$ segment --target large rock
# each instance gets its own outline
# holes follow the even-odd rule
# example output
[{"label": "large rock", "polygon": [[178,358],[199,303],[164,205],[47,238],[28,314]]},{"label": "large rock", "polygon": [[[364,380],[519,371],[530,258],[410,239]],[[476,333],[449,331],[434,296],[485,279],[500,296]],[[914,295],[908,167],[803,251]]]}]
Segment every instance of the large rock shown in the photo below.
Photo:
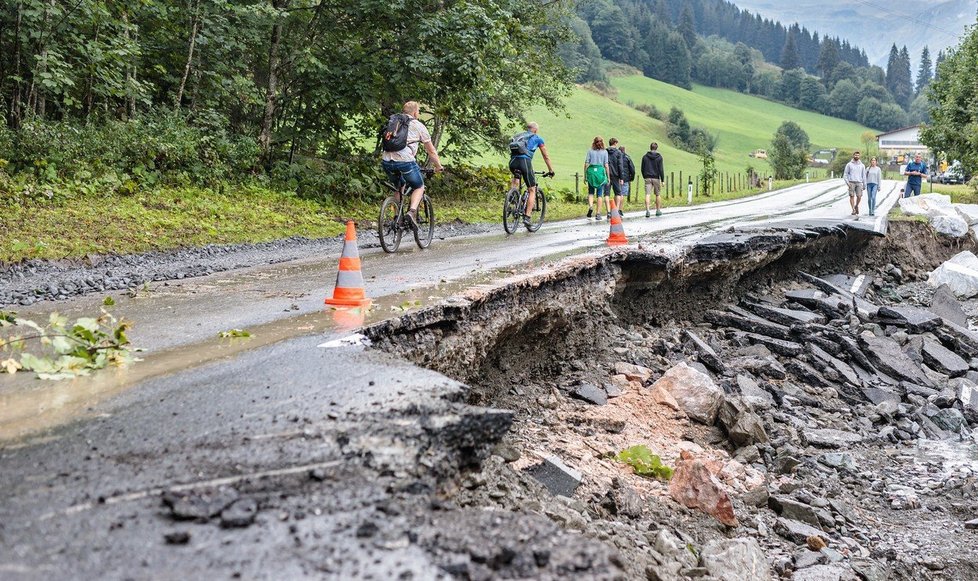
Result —
[{"label": "large rock", "polygon": [[749,405],[756,409],[769,409],[775,405],[775,401],[772,395],[768,391],[764,389],[751,377],[740,373],[736,378],[737,384],[744,399]]},{"label": "large rock", "polygon": [[958,377],[962,376],[969,371],[969,363],[956,354],[935,341],[925,340],[921,351],[924,362],[933,369],[951,377]]},{"label": "large rock", "polygon": [[705,365],[714,371],[721,374],[725,372],[725,365],[714,349],[693,332],[687,329],[683,331],[687,338],[693,345],[697,352],[699,360]]},{"label": "large rock", "polygon": [[789,326],[797,324],[805,325],[810,323],[821,324],[826,322],[824,316],[816,313],[805,311],[775,307],[756,303],[744,303],[747,308],[759,316],[774,322],[784,325]]},{"label": "large rock", "polygon": [[958,215],[948,215],[943,214],[931,218],[931,225],[935,231],[942,235],[954,238],[959,238],[967,235],[969,231],[969,224]]},{"label": "large rock", "polygon": [[792,581],[854,581],[859,578],[855,577],[849,568],[839,564],[833,564],[829,565],[819,565],[797,570],[792,577]]},{"label": "large rock", "polygon": [[653,385],[653,390],[660,387],[672,395],[686,414],[691,418],[702,423],[709,425],[713,425],[724,399],[724,391],[717,386],[709,376],[683,363],[680,363],[670,369],[659,379]]},{"label": "large rock", "polygon": [[923,195],[899,199],[898,203],[901,210],[905,215],[918,216],[925,216],[929,218],[944,215],[958,215],[951,203],[950,196],[939,194],[925,194]]},{"label": "large rock", "polygon": [[809,537],[813,537],[826,538],[825,532],[820,529],[804,523],[782,517],[779,517],[776,522],[774,528],[779,535],[800,545],[806,544]]},{"label": "large rock", "polygon": [[959,301],[955,298],[954,294],[947,285],[939,285],[932,296],[929,310],[942,318],[945,322],[950,322],[962,327],[968,327],[968,318]]},{"label": "large rock", "polygon": [[910,306],[900,305],[898,306],[883,306],[878,309],[878,320],[885,324],[890,324],[907,327],[908,330],[913,333],[922,333],[934,330],[941,325],[942,321],[940,317],[936,315],[931,311]]},{"label": "large rock", "polygon": [[923,371],[900,347],[896,342],[887,337],[877,337],[869,333],[863,333],[858,340],[863,348],[863,352],[867,354],[876,368],[890,376],[920,385],[933,386],[933,382]]},{"label": "large rock", "polygon": [[973,425],[978,425],[978,386],[969,380],[962,378],[955,380],[952,384],[956,393],[956,399],[961,405],[964,417]]},{"label": "large rock", "polygon": [[756,540],[748,537],[725,540],[713,540],[703,547],[700,556],[701,566],[705,568],[711,576],[719,581],[740,581],[744,580],[765,581],[772,579],[769,566],[765,554]]},{"label": "large rock", "polygon": [[646,367],[623,362],[618,362],[613,365],[616,375],[623,375],[630,381],[638,381],[643,384],[651,378],[652,374],[652,370]]},{"label": "large rock", "polygon": [[762,443],[768,440],[762,421],[758,415],[753,412],[749,404],[744,399],[733,396],[727,396],[718,415],[718,421],[727,431],[729,439],[738,447],[756,443]]},{"label": "large rock", "polygon": [[840,430],[825,428],[827,429],[820,429],[804,430],[802,433],[804,440],[810,445],[822,448],[843,448],[862,441],[862,437],[854,433]]},{"label": "large rock", "polygon": [[684,450],[680,459],[676,464],[674,472],[669,484],[669,494],[677,502],[689,508],[698,509],[709,514],[726,526],[738,526],[738,522],[734,513],[731,499],[703,461],[694,457]]},{"label": "large rock", "polygon": [[574,492],[581,482],[583,477],[580,472],[569,467],[556,456],[549,456],[542,463],[528,468],[528,472],[545,486],[552,494],[572,497]]},{"label": "large rock", "polygon": [[595,405],[605,405],[608,399],[606,390],[589,383],[583,383],[574,387],[570,394],[574,397]]},{"label": "large rock", "polygon": [[978,224],[978,204],[953,204],[953,207],[957,214],[970,225]]},{"label": "large rock", "polygon": [[957,254],[930,273],[928,283],[934,287],[946,284],[955,295],[960,298],[970,298],[978,295],[978,257],[968,251]]},{"label": "large rock", "polygon": [[782,495],[771,495],[768,501],[769,507],[778,514],[783,517],[790,520],[802,522],[810,525],[814,527],[821,527],[816,510],[813,507]]}]

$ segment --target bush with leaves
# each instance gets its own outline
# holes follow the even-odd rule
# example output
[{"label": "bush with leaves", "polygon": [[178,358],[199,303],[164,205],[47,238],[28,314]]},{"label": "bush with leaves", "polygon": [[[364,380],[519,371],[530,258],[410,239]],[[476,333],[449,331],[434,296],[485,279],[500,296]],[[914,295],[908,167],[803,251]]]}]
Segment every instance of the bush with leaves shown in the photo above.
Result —
[{"label": "bush with leaves", "polygon": [[[54,313],[50,314],[46,326],[20,317],[14,312],[0,310],[0,352],[5,356],[0,362],[0,371],[12,374],[22,370],[35,372],[39,379],[59,380],[89,374],[93,371],[112,365],[124,365],[137,360],[132,355],[126,333],[130,324],[123,320],[118,320],[103,308],[98,318],[82,317],[70,323],[67,317]],[[108,297],[105,302],[106,307],[115,304]]]},{"label": "bush with leaves", "polygon": [[768,159],[774,171],[774,178],[779,179],[796,179],[802,177],[807,161],[810,142],[808,135],[798,124],[785,120],[775,133],[771,148],[768,152]]},{"label": "bush with leaves", "polygon": [[636,445],[623,450],[615,456],[615,460],[630,465],[638,475],[659,478],[665,480],[670,479],[673,473],[673,469],[662,463],[661,458],[657,455],[653,454],[647,446],[643,445]]}]

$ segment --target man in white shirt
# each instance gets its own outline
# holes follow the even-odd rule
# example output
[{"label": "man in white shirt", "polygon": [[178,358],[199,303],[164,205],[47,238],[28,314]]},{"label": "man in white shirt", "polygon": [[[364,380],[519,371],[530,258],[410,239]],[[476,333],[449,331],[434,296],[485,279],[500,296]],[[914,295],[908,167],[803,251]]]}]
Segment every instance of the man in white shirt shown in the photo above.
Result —
[{"label": "man in white shirt", "polygon": [[402,150],[390,152],[384,151],[382,161],[382,167],[395,184],[402,181],[412,188],[410,204],[407,216],[412,228],[417,229],[417,211],[425,191],[425,184],[416,157],[419,144],[423,144],[428,155],[429,161],[433,163],[435,171],[442,171],[443,167],[440,162],[437,152],[432,142],[430,134],[424,125],[418,120],[420,107],[418,102],[408,101],[402,106],[403,113],[411,117],[409,125],[406,145]]},{"label": "man in white shirt", "polygon": [[862,194],[865,188],[866,176],[866,169],[860,160],[860,151],[855,151],[851,160],[845,167],[843,178],[848,187],[849,199],[852,211],[852,215],[858,215],[858,210]]}]

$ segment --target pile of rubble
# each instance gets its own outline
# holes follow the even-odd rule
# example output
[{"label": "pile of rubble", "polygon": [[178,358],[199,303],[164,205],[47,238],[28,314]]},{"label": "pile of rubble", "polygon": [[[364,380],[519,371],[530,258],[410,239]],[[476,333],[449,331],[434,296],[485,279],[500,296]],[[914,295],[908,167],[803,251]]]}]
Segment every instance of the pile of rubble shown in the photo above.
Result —
[{"label": "pile of rubble", "polygon": [[[927,308],[901,303],[891,287],[902,275],[895,267],[886,267],[879,278],[799,275],[799,281],[776,295],[746,295],[740,304],[705,312],[703,324],[634,325],[612,333],[620,340],[612,352],[620,361],[602,369],[574,361],[554,383],[540,385],[539,408],[527,411],[504,447],[477,478],[468,480],[459,503],[538,511],[564,526],[614,545],[622,552],[627,573],[651,578],[764,579],[779,575],[800,579],[882,579],[960,576],[974,559],[938,539],[945,531],[978,528],[973,504],[978,492],[978,472],[972,462],[955,465],[914,455],[916,441],[944,440],[963,447],[978,424],[978,334],[969,330],[963,308],[945,286],[932,293]],[[644,441],[676,469],[669,482],[639,477],[613,458],[614,452]],[[515,388],[513,402],[527,398],[526,387]],[[905,511],[915,511],[913,528]]]},{"label": "pile of rubble", "polygon": [[950,196],[941,194],[926,194],[907,198],[901,198],[898,203],[903,215],[927,217],[935,231],[946,236],[958,238],[968,235],[970,231],[973,237],[978,241],[978,231],[975,227],[978,222],[978,204],[966,204],[952,203]]}]

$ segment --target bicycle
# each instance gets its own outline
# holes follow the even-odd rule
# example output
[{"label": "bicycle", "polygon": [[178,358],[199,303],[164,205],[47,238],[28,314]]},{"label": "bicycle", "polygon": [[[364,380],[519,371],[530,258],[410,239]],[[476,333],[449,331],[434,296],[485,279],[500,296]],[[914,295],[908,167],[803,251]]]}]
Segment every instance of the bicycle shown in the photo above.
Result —
[{"label": "bicycle", "polygon": [[[405,230],[413,230],[415,241],[419,248],[424,249],[428,248],[433,238],[435,220],[432,203],[427,193],[424,194],[417,213],[417,229],[413,229],[406,215],[410,205],[410,197],[413,189],[399,178],[397,185],[384,181],[384,185],[394,193],[382,202],[378,223],[378,234],[383,250],[389,254],[397,251]],[[434,175],[435,171],[431,169],[421,169],[422,173],[426,179]]]},{"label": "bicycle", "polygon": [[[503,208],[503,225],[507,234],[513,234],[521,223],[522,225],[528,198],[528,189],[524,189],[522,176],[517,175],[519,182],[518,187],[512,188],[507,192]],[[524,225],[529,232],[536,232],[542,225],[545,219],[546,207],[546,196],[538,183],[535,194],[535,202],[532,212],[539,212],[539,218]],[[534,175],[539,175],[543,177],[553,177],[553,173],[545,172],[534,172]]]}]

